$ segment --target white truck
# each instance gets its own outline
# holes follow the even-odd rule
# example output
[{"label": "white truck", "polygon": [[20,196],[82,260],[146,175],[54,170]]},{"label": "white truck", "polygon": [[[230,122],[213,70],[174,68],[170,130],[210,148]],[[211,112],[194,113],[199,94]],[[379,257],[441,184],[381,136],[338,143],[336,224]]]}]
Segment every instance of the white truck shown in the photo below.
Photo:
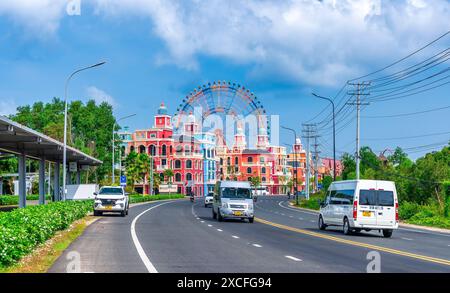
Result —
[{"label": "white truck", "polygon": [[127,194],[122,187],[114,186],[103,186],[99,191],[94,193],[95,197],[94,202],[94,216],[101,216],[105,212],[116,212],[120,213],[122,217],[128,216],[129,206],[129,198]]}]

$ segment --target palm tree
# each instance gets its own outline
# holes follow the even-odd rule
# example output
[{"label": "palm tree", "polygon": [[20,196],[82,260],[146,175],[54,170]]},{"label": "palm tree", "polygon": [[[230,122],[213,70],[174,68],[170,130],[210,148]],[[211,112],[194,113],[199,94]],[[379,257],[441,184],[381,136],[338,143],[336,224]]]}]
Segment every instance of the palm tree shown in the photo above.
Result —
[{"label": "palm tree", "polygon": [[164,177],[168,179],[169,187],[169,196],[171,193],[170,189],[172,184],[172,179],[174,175],[174,173],[172,169],[166,169],[165,171],[164,169],[163,175],[164,173]]}]

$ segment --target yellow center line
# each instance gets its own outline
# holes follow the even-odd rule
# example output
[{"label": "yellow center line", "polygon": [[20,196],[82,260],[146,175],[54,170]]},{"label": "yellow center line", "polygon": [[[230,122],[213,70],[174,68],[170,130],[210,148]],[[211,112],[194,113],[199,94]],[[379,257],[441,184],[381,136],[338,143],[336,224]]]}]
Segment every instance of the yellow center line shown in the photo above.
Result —
[{"label": "yellow center line", "polygon": [[393,254],[399,255],[431,262],[445,265],[450,266],[450,260],[443,259],[426,256],[412,253],[380,246],[349,240],[337,237],[315,232],[310,231],[303,229],[293,227],[271,222],[260,218],[254,218],[257,222],[275,227],[286,230],[316,237],[333,241],[350,245],[362,247],[374,250],[377,250]]}]

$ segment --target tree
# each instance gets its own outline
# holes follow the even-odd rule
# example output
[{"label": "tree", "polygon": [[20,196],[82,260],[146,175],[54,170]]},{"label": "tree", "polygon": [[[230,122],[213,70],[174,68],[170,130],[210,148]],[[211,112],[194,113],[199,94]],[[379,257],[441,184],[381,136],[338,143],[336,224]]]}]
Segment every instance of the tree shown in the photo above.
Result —
[{"label": "tree", "polygon": [[402,148],[398,147],[397,147],[392,155],[388,156],[388,161],[395,165],[398,165],[403,163],[404,161],[409,160],[408,156],[407,155],[403,150]]},{"label": "tree", "polygon": [[323,190],[328,190],[329,187],[333,181],[333,178],[330,176],[324,176],[324,179],[323,177],[322,182]]},{"label": "tree", "polygon": [[254,176],[250,178],[250,183],[253,188],[254,188],[255,192],[256,195],[256,189],[260,186],[261,182],[261,178],[258,176]]},{"label": "tree", "polygon": [[167,178],[170,186],[169,187],[169,194],[171,193],[170,190],[171,185],[172,183],[172,179],[174,175],[174,173],[172,169],[165,169],[163,173],[165,178]]}]

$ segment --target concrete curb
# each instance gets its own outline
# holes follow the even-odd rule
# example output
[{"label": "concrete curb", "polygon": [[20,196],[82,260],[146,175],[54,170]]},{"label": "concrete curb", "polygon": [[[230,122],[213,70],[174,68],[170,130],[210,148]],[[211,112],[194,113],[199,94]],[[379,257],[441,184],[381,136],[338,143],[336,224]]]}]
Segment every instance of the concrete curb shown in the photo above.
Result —
[{"label": "concrete curb", "polygon": [[[423,230],[442,233],[449,234],[450,234],[450,229],[439,228],[435,227],[424,226],[412,224],[404,223],[406,222],[400,222],[400,227],[417,229],[422,230]],[[301,210],[317,213],[319,212],[316,210],[305,208],[297,207],[291,202],[289,202],[290,207],[295,208]]]}]

